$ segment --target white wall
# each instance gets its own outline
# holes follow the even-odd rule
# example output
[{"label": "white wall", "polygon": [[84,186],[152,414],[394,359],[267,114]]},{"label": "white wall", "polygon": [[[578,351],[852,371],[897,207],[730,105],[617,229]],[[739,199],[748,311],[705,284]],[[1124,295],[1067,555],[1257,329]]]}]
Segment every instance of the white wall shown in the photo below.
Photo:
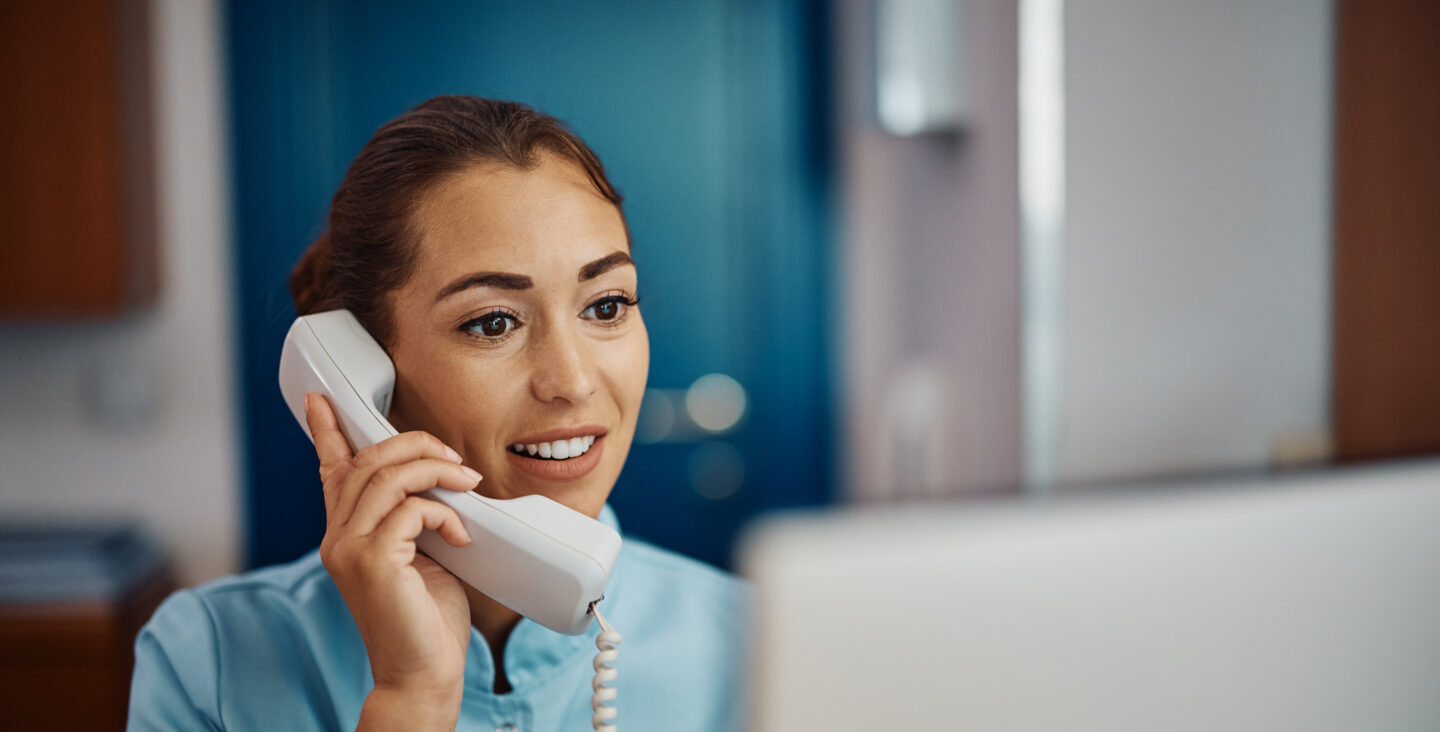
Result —
[{"label": "white wall", "polygon": [[159,243],[163,290],[157,307],[113,323],[0,324],[0,514],[7,520],[38,517],[137,518],[174,552],[181,581],[191,584],[234,571],[239,566],[241,513],[230,281],[230,240],[220,8],[214,0],[153,0],[150,4]]},{"label": "white wall", "polygon": [[1328,426],[1332,8],[1327,0],[1268,0],[1251,4],[1202,0],[1071,0],[1065,4],[1066,166],[1061,379],[1056,451],[1058,482],[1265,465],[1273,441]]}]

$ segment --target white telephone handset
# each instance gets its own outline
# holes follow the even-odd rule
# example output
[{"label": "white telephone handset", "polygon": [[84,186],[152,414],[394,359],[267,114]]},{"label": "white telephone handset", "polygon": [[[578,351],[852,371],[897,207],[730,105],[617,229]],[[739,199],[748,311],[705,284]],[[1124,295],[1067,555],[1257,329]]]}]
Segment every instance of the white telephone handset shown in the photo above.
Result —
[{"label": "white telephone handset", "polygon": [[[473,541],[466,547],[454,547],[433,531],[425,529],[416,540],[419,548],[461,580],[513,610],[550,629],[572,635],[583,634],[591,623],[590,606],[601,598],[621,548],[621,537],[613,528],[538,494],[505,500],[436,488],[421,494],[454,508]],[[280,361],[279,382],[284,398],[304,431],[310,436],[304,413],[304,394],[313,391],[330,398],[343,432],[356,451],[398,434],[386,418],[395,381],[393,365],[385,352],[347,309],[298,317],[286,337]]]}]

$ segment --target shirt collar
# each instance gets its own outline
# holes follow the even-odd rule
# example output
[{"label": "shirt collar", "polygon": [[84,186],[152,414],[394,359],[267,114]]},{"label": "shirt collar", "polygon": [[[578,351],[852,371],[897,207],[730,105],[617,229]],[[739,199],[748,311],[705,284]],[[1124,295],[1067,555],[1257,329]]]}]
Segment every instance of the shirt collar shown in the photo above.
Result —
[{"label": "shirt collar", "polygon": [[[575,663],[584,663],[582,657],[594,649],[594,642],[599,630],[593,623],[585,634],[573,636],[555,632],[523,616],[506,642],[504,661],[508,680],[515,693],[523,694],[539,686],[556,673]],[[491,652],[482,634],[472,626],[469,647],[467,651],[465,682],[467,694],[476,692],[493,695],[495,671]],[[622,550],[606,588],[607,605],[620,592],[625,554]],[[620,526],[616,514],[607,502],[597,519],[619,532]]]}]

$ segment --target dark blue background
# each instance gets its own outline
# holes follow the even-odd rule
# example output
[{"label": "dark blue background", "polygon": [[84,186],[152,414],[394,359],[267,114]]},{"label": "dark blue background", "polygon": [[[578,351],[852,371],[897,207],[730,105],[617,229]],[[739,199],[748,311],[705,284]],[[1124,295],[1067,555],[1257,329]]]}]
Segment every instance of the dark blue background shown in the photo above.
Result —
[{"label": "dark blue background", "polygon": [[279,347],[294,314],[285,279],[300,254],[323,228],[328,203],[349,162],[377,127],[423,99],[446,92],[520,100],[565,120],[598,152],[624,196],[652,346],[651,387],[683,388],[705,372],[727,372],[747,387],[750,407],[740,429],[723,437],[744,455],[745,481],[739,492],[718,502],[690,490],[685,466],[696,444],[636,445],[611,499],[627,532],[726,567],[736,530],[747,518],[768,508],[825,503],[832,498],[828,310],[831,260],[825,3],[808,1],[471,3],[350,1],[235,0],[227,9],[234,151],[238,288],[248,486],[248,562],[252,566],[287,560],[317,545],[325,524],[313,450],[282,404],[276,381]]}]

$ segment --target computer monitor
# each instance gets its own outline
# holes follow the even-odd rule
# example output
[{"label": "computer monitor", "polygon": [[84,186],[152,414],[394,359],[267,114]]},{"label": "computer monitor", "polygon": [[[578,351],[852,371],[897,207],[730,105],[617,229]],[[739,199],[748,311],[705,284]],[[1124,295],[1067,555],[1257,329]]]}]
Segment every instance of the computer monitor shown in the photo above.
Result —
[{"label": "computer monitor", "polygon": [[1059,499],[858,509],[771,519],[750,533],[741,554],[741,568],[757,585],[749,704],[757,730],[1002,730],[1017,732],[1102,730],[1106,732],[1440,730],[1440,460],[1289,476],[1103,491]]}]

